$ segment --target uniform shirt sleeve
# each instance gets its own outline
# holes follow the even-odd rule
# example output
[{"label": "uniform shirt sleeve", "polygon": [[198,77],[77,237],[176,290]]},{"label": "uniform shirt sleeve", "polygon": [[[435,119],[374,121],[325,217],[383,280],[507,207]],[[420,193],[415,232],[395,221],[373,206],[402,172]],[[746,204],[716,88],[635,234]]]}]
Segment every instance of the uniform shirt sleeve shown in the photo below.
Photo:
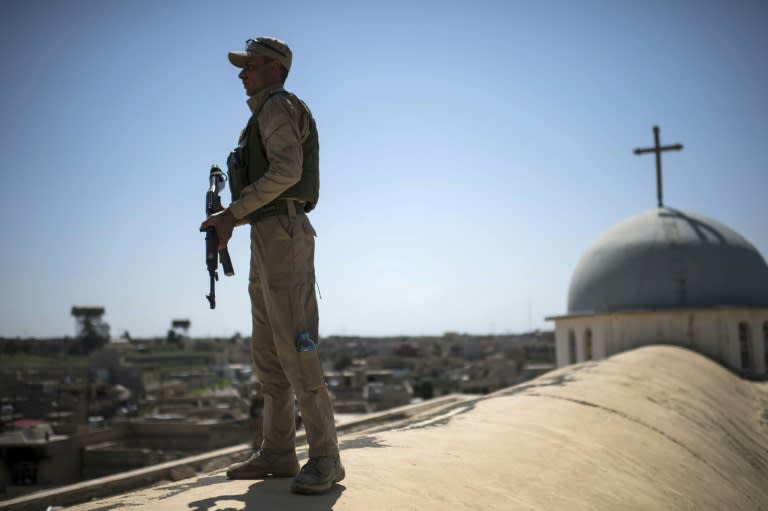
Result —
[{"label": "uniform shirt sleeve", "polygon": [[284,94],[279,94],[267,100],[257,119],[269,166],[268,170],[260,179],[244,188],[239,199],[231,203],[230,208],[236,220],[241,220],[249,214],[271,202],[300,180],[303,166],[302,138],[299,123],[299,113],[295,104]]}]

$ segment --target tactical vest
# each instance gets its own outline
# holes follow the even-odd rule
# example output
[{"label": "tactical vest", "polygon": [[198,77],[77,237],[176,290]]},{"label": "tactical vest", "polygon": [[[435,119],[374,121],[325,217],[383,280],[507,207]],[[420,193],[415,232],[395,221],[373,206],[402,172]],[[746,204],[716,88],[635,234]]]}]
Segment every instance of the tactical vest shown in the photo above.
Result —
[{"label": "tactical vest", "polygon": [[310,211],[317,203],[319,196],[319,144],[315,120],[306,104],[293,94],[285,91],[277,91],[270,95],[252,115],[240,138],[240,143],[237,151],[243,168],[233,171],[230,167],[230,176],[229,183],[233,201],[239,199],[243,188],[257,181],[269,170],[269,164],[258,124],[258,116],[266,103],[276,95],[286,95],[297,107],[305,110],[309,127],[306,138],[302,143],[303,159],[302,175],[299,181],[280,195],[277,199],[293,199],[308,203],[305,210]]}]

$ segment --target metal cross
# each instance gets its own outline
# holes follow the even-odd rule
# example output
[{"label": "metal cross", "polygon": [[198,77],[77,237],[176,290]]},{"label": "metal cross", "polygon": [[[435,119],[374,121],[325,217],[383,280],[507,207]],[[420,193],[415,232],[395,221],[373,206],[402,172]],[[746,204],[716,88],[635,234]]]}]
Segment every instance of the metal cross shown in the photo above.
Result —
[{"label": "metal cross", "polygon": [[684,148],[681,144],[677,144],[666,146],[660,146],[659,135],[660,130],[658,126],[654,126],[653,129],[655,142],[655,146],[650,148],[639,148],[634,150],[634,154],[639,155],[652,152],[656,154],[656,167],[657,189],[658,208],[663,207],[662,198],[661,160],[661,153],[664,151],[680,150]]}]

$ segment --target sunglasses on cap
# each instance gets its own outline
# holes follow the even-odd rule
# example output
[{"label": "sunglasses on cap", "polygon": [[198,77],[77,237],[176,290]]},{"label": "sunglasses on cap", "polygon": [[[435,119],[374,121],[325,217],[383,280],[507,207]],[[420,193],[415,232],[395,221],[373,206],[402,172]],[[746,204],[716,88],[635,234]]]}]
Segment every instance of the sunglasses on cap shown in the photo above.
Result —
[{"label": "sunglasses on cap", "polygon": [[245,49],[247,53],[256,45],[266,48],[284,57],[287,57],[286,53],[281,49],[277,48],[271,44],[271,42],[262,38],[258,38],[254,39],[250,39],[246,40],[245,45]]}]

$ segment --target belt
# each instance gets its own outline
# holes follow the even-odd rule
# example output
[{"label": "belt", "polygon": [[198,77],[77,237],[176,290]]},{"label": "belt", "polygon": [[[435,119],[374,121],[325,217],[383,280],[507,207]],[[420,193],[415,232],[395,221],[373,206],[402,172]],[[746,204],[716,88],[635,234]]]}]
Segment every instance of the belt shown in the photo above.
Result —
[{"label": "belt", "polygon": [[284,214],[289,214],[291,208],[297,213],[304,213],[304,203],[299,201],[291,200],[278,199],[249,214],[248,219],[251,224],[268,217]]}]

